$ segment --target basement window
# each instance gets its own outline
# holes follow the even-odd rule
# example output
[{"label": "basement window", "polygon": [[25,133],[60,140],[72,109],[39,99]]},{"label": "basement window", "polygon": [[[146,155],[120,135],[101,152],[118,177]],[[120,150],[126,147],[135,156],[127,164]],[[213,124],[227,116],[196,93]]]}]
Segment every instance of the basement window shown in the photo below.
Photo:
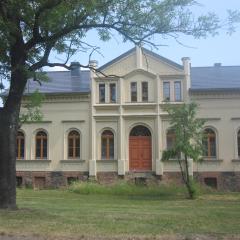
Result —
[{"label": "basement window", "polygon": [[78,179],[77,177],[76,177],[67,177],[67,184],[70,185],[79,180]]},{"label": "basement window", "polygon": [[212,188],[217,189],[217,178],[215,177],[207,177],[203,179],[205,180],[204,181],[205,185],[206,185]]}]

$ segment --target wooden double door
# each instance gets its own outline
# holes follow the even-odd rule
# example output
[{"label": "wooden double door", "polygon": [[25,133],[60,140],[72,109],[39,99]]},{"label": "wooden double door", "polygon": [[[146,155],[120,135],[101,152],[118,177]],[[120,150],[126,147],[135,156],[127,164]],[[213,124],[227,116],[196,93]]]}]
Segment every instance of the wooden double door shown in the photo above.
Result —
[{"label": "wooden double door", "polygon": [[152,149],[151,136],[130,136],[129,139],[129,170],[132,171],[151,171],[152,169]]}]

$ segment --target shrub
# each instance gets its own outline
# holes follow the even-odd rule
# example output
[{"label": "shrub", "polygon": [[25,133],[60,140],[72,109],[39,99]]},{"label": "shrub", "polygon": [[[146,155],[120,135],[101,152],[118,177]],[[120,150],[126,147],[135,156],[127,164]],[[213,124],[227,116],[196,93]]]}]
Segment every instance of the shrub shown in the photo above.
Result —
[{"label": "shrub", "polygon": [[98,183],[90,182],[75,182],[70,185],[68,189],[72,192],[80,194],[96,194],[113,195],[132,196],[155,197],[163,198],[180,197],[184,196],[186,194],[186,190],[183,186],[171,185],[152,185],[148,186],[144,185],[137,185],[123,181],[118,181],[118,182],[112,185],[102,185]]}]

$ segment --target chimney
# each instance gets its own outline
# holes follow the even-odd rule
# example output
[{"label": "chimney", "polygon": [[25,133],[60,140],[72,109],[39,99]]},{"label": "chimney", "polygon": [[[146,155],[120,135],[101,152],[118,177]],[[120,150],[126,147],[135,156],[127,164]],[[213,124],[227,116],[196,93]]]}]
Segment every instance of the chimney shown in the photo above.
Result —
[{"label": "chimney", "polygon": [[90,60],[89,62],[89,66],[92,68],[96,69],[98,66],[98,61],[96,60]]},{"label": "chimney", "polygon": [[183,57],[182,60],[183,65],[185,74],[190,75],[190,70],[191,66],[190,59],[189,57]]},{"label": "chimney", "polygon": [[223,65],[220,63],[214,63],[214,67],[221,67]]},{"label": "chimney", "polygon": [[71,76],[74,77],[80,77],[80,71],[81,73],[80,67],[80,63],[78,62],[71,62],[70,66],[71,70]]},{"label": "chimney", "polygon": [[189,90],[191,87],[191,82],[190,71],[191,67],[190,58],[188,57],[183,57],[182,60],[184,70],[185,78],[184,76],[183,87],[183,91],[184,101],[189,102],[190,100],[189,94]]}]

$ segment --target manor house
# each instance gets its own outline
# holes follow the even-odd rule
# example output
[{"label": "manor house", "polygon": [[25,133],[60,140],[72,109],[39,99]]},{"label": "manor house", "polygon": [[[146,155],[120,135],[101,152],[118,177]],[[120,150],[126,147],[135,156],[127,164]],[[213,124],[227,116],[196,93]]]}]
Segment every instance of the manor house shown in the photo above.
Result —
[{"label": "manor house", "polygon": [[174,133],[170,128],[168,114],[163,110],[167,100],[171,104],[178,105],[192,101],[196,102],[199,106],[198,117],[206,121],[204,131],[206,138],[204,142],[204,160],[200,163],[196,163],[189,159],[189,166],[190,174],[196,177],[200,182],[219,189],[240,191],[240,66],[223,66],[219,63],[209,67],[191,67],[189,58],[182,58],[182,65],[178,64],[144,48],[136,47],[98,68],[96,60],[90,62],[99,71],[88,71],[80,69],[79,62],[73,62],[71,71],[48,72],[49,81],[43,82],[41,86],[35,81],[29,80],[23,101],[23,106],[27,100],[28,95],[37,89],[46,95],[42,105],[43,120],[39,122],[28,122],[22,125],[17,137],[17,158],[16,165],[18,185],[32,185],[36,187],[54,187],[66,185],[73,180],[79,180],[96,179],[100,182],[111,182],[121,178],[139,180],[178,181],[180,177],[179,166],[176,158],[162,163],[161,158],[163,150],[171,147],[174,142]]}]

